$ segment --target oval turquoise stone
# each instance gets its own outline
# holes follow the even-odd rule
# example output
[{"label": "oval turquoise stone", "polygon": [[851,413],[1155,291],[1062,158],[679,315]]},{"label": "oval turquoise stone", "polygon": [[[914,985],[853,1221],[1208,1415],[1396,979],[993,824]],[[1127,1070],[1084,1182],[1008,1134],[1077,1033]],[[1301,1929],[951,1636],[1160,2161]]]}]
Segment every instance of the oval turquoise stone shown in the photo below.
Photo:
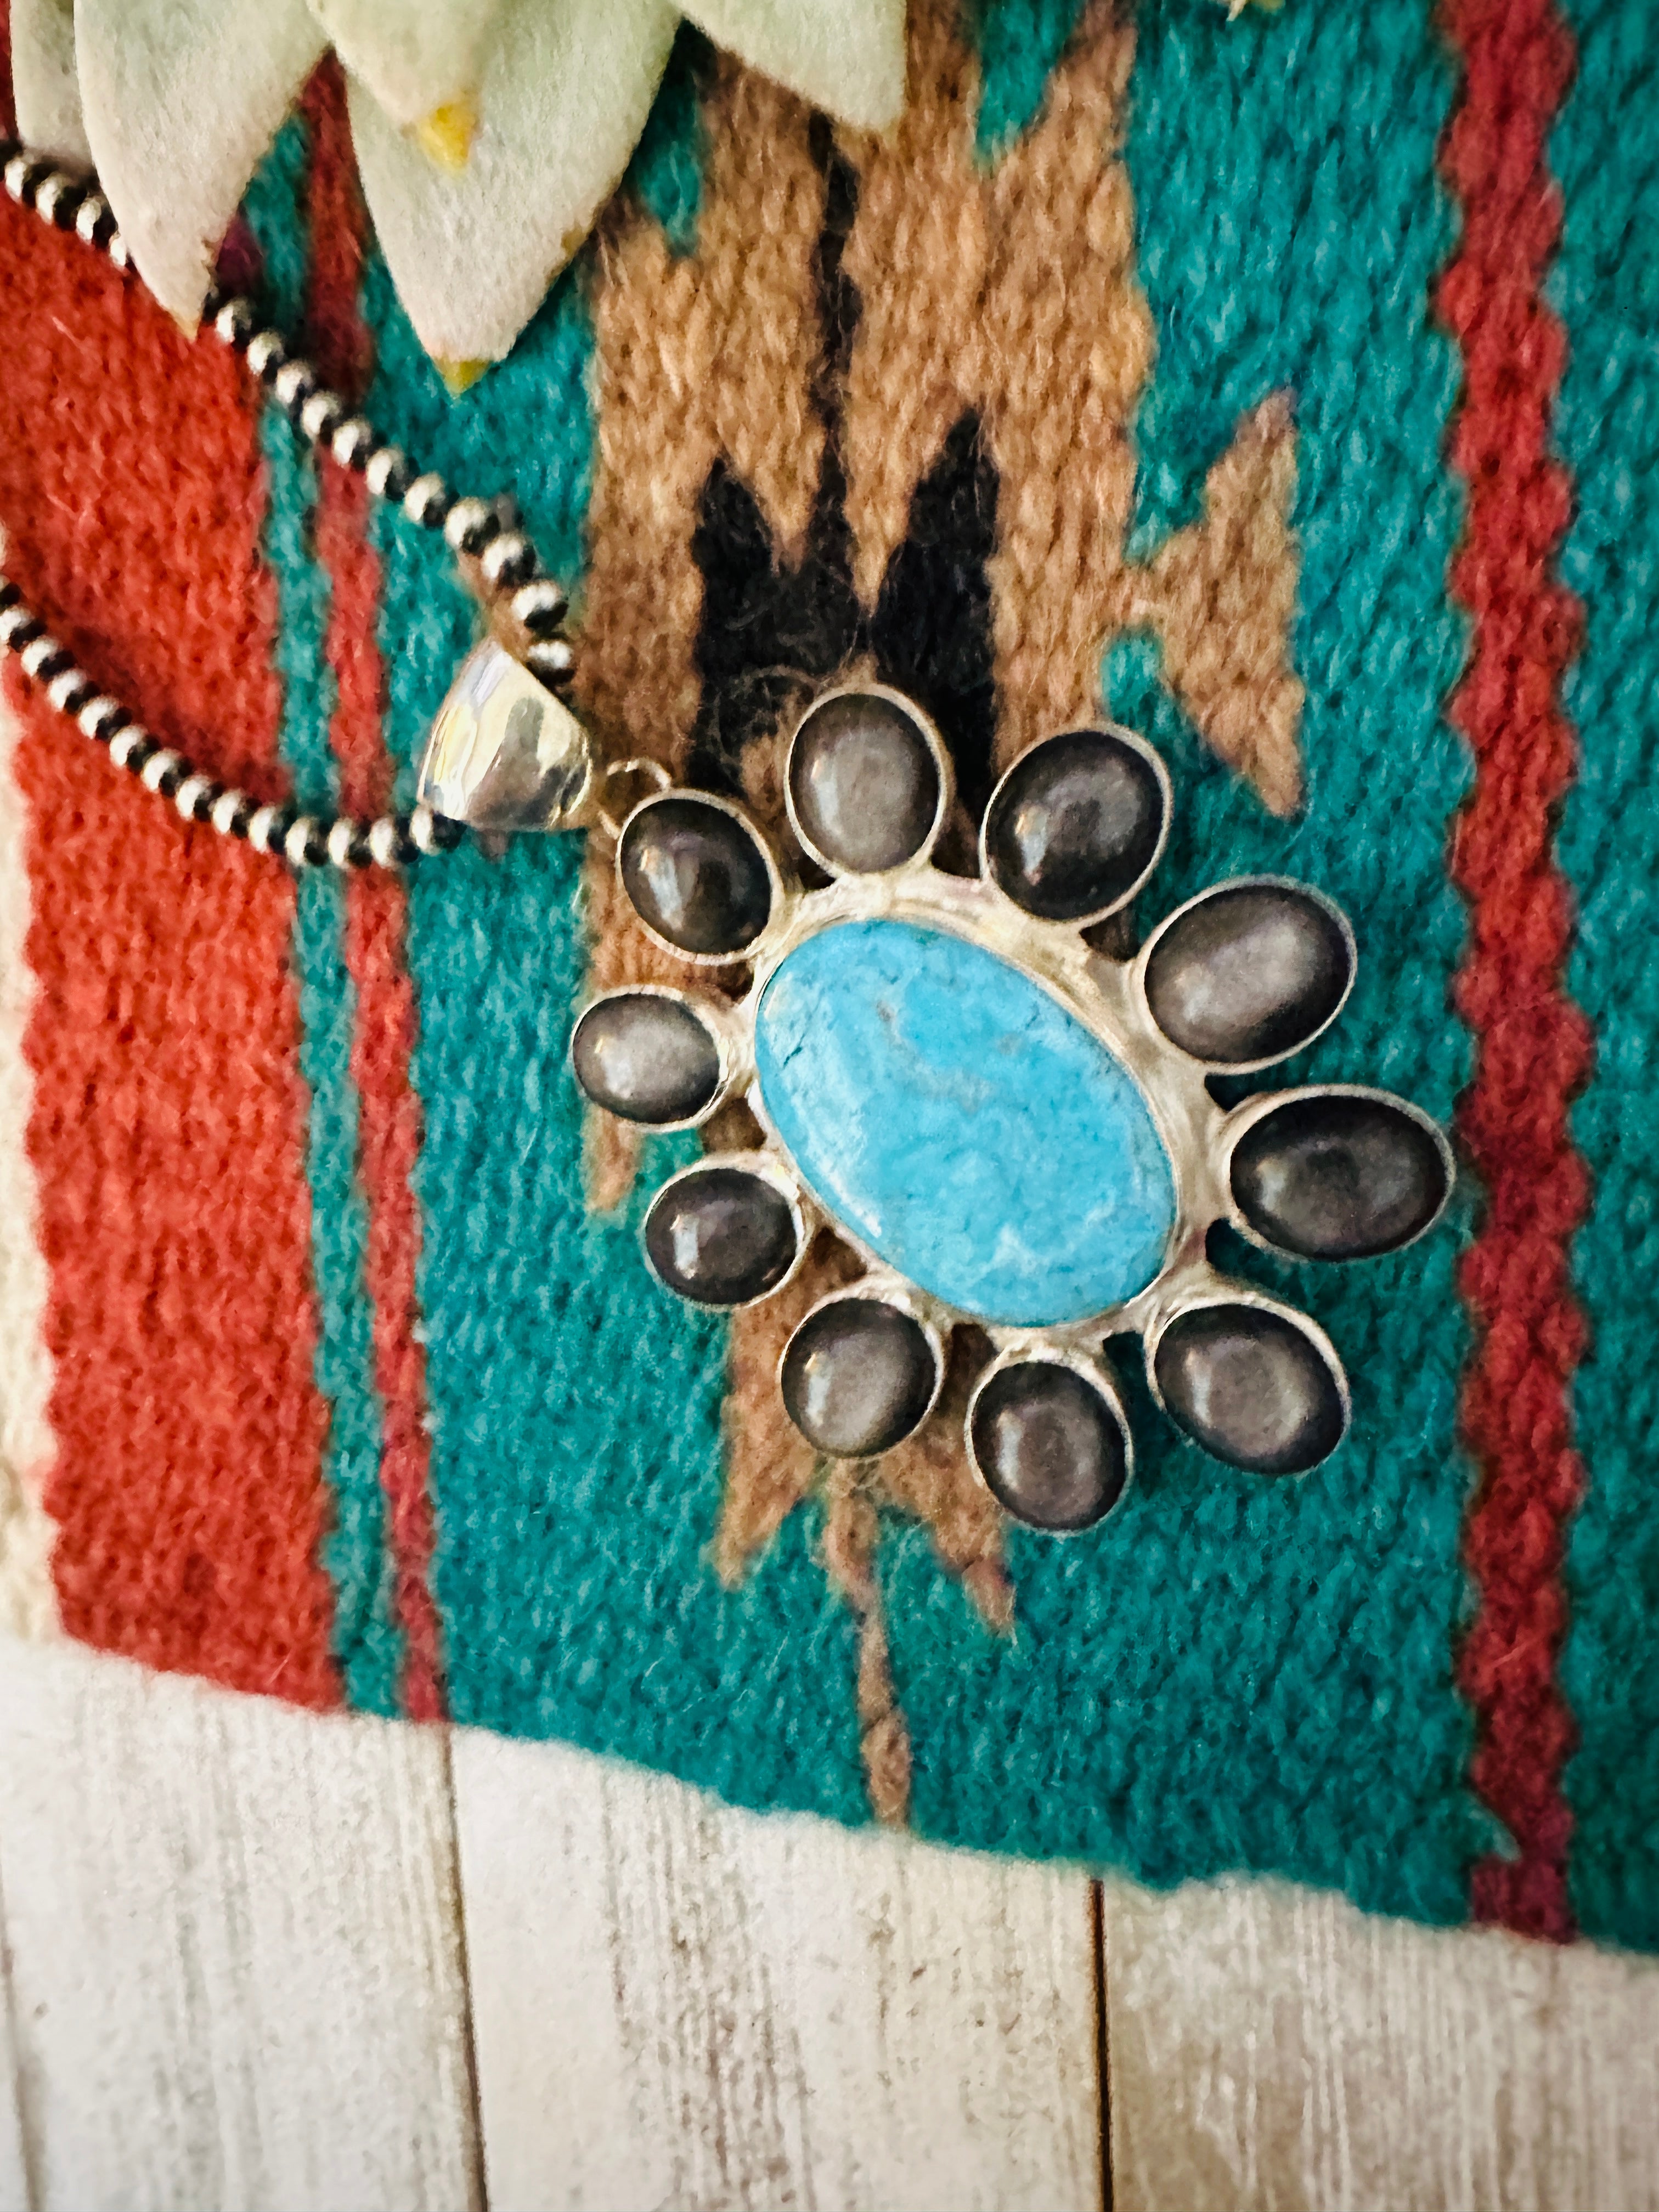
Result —
[{"label": "oval turquoise stone", "polygon": [[810,1187],[827,1209],[900,1274],[962,1311],[994,1324],[1037,1326],[1086,1319],[1139,1293],[1158,1272],[1176,1218],[1171,1164],[1138,1085],[1106,1048],[1055,1000],[993,952],[945,933],[891,919],[833,925],[787,955],[762,994],[756,1026],[757,1068],[765,1113]]}]

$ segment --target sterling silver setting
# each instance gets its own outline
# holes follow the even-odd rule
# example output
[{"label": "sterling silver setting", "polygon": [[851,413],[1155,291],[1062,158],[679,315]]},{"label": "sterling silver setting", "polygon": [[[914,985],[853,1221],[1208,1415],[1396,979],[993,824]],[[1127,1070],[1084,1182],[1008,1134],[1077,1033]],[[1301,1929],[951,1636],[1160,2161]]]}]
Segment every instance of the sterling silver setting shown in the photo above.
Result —
[{"label": "sterling silver setting", "polygon": [[[1226,1223],[1265,1250],[1339,1259],[1403,1248],[1439,1220],[1453,1183],[1451,1152],[1437,1125],[1414,1106],[1361,1085],[1313,1085],[1220,1104],[1212,1079],[1263,1070],[1299,1050],[1337,1019],[1354,979],[1353,932],[1324,895],[1274,876],[1218,884],[1174,909],[1127,957],[1101,951],[1085,933],[1127,906],[1152,872],[1167,842],[1171,793],[1165,767],[1140,737],[1108,724],[1056,734],[1017,762],[993,795],[978,840],[979,875],[946,873],[933,857],[953,805],[949,752],[925,714],[885,687],[842,686],[816,699],[791,736],[784,776],[791,832],[829,881],[811,888],[734,800],[684,790],[653,793],[622,823],[618,872],[644,927],[696,969],[747,974],[736,999],[633,986],[590,1000],[577,1024],[623,1000],[670,997],[708,1031],[716,1076],[693,1110],[653,1120],[577,1074],[592,1100],[649,1127],[691,1128],[740,1099],[759,1127],[756,1150],[715,1154],[670,1178],[647,1213],[647,1258],[668,1287],[697,1303],[737,1310],[772,1296],[795,1275],[816,1236],[829,1231],[862,1262],[863,1274],[819,1300],[800,1326],[824,1341],[811,1396],[799,1376],[790,1403],[791,1342],[778,1370],[792,1418],[827,1453],[865,1458],[935,1416],[952,1334],[969,1323],[989,1337],[993,1355],[971,1388],[963,1438],[975,1470],[1013,1517],[1059,1534],[1093,1524],[1126,1494],[1133,1468],[1131,1429],[1106,1340],[1138,1336],[1152,1399],[1218,1458],[1267,1473],[1304,1473],[1335,1447],[1352,1416],[1352,1393],[1335,1347],[1311,1317],[1212,1264],[1209,1233]],[[1175,1198],[1161,1261],[1144,1286],[1079,1318],[1031,1324],[987,1317],[912,1279],[817,1189],[781,1133],[762,1079],[756,1038],[768,989],[795,951],[842,924],[899,921],[988,952],[1078,1023],[1135,1086],[1166,1157]],[[860,871],[838,859],[847,844],[881,843],[867,805],[842,805],[846,835],[824,833],[820,793],[796,787],[809,738],[833,802],[890,787],[913,825],[912,849],[895,864]],[[752,1279],[743,1271],[742,1188],[730,1182],[703,1216],[675,1216],[685,1235],[665,1266],[659,1208],[684,1206],[714,1168],[755,1180],[756,1232],[772,1256]],[[1081,822],[1100,850],[1091,858],[1042,877],[1042,851],[1058,852]],[[840,793],[818,717],[830,706],[849,767]],[[888,1376],[859,1428],[860,1362]],[[770,1192],[787,1206],[797,1247],[782,1267]],[[1038,794],[1010,823],[999,803],[1020,775]],[[880,752],[884,730],[909,748],[890,775]],[[1170,1030],[1224,1041],[1201,1054],[1176,1043]],[[1030,910],[1059,896],[1079,908],[1062,920]],[[1030,851],[1037,872],[1009,876],[1008,854]],[[914,787],[924,751],[938,788]],[[645,1040],[651,1014],[624,1013]]]},{"label": "sterling silver setting", "polygon": [[417,773],[417,798],[435,812],[487,833],[574,828],[584,817],[595,793],[596,772],[592,746],[583,726],[566,706],[497,641],[488,638],[467,656],[429,732]]}]

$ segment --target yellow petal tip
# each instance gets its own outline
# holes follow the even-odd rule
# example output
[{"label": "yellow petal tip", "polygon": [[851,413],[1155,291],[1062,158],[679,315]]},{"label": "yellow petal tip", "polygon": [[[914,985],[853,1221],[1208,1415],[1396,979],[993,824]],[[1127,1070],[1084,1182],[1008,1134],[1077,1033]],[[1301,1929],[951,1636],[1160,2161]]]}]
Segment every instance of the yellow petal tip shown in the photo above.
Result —
[{"label": "yellow petal tip", "polygon": [[434,365],[452,397],[460,397],[479,380],[491,364],[486,359],[470,359],[455,361],[436,358]]},{"label": "yellow petal tip", "polygon": [[479,120],[477,102],[470,93],[436,108],[412,127],[415,141],[435,166],[450,173],[458,173],[465,168]]}]

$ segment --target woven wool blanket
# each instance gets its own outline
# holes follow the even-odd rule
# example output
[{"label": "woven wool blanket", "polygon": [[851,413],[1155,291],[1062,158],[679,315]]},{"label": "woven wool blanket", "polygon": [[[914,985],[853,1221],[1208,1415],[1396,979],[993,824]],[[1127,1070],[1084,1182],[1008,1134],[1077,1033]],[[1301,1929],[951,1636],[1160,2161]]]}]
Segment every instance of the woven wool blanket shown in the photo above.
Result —
[{"label": "woven wool blanket", "polygon": [[[772,1370],[799,1302],[711,1318],[654,1286],[637,1242],[642,1198],[696,1144],[586,1129],[566,1063],[573,1006],[641,956],[580,837],[525,839],[392,876],[289,875],[124,781],[12,670],[0,796],[0,1606],[10,1623],[299,1702],[560,1737],[666,1769],[744,1803],[903,1822],[932,1838],[1115,1865],[1156,1883],[1240,1868],[1337,1887],[1372,1909],[1659,1948],[1656,1029],[1659,1011],[1659,15],[1648,0],[1297,1],[1233,21],[1201,0],[915,2],[908,108],[884,137],[841,128],[684,33],[632,167],[592,238],[505,362],[453,397],[413,338],[362,211],[337,76],[325,64],[262,167],[228,251],[324,370],[415,457],[469,491],[511,494],[578,605],[582,705],[692,781],[776,806],[776,732],[816,684],[863,671],[919,697],[947,733],[969,805],[1034,735],[1103,708],[1158,745],[1175,781],[1174,835],[1139,926],[1231,872],[1304,877],[1353,918],[1361,965],[1346,1016],[1290,1073],[1387,1084],[1454,1128],[1462,1165],[1451,1220],[1408,1251],[1345,1271],[1239,1259],[1327,1327],[1352,1377],[1352,1431],[1315,1474],[1278,1482],[1221,1468],[1141,1406],[1134,1493],[1100,1528],[1061,1542],[1006,1525],[937,1430],[870,1467],[828,1473],[781,1419]],[[399,801],[475,623],[443,550],[308,453],[230,354],[185,338],[137,283],[0,198],[0,506],[8,570],[96,678],[216,775],[321,809]]]}]

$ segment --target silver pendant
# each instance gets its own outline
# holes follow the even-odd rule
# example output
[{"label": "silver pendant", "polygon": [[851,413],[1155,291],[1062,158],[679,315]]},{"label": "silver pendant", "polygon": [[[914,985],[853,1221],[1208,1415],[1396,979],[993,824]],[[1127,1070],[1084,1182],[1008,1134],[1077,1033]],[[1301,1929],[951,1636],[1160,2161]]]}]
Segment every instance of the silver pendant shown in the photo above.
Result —
[{"label": "silver pendant", "polygon": [[467,656],[429,732],[417,773],[417,801],[486,834],[573,829],[591,819],[597,772],[591,743],[583,726],[568,708],[497,642],[488,639]]},{"label": "silver pendant", "polygon": [[[1090,1527],[1121,1500],[1133,1475],[1133,1440],[1107,1340],[1137,1337],[1152,1395],[1170,1417],[1218,1458],[1264,1474],[1302,1474],[1335,1449],[1351,1419],[1350,1393],[1337,1352],[1313,1319],[1213,1266],[1206,1240],[1224,1221],[1267,1250],[1345,1261],[1401,1249],[1444,1210],[1454,1170],[1444,1135],[1416,1106],[1364,1085],[1310,1085],[1220,1105],[1209,1079],[1261,1071],[1311,1042],[1338,1015],[1353,980],[1356,951],[1347,921],[1319,891],[1277,877],[1218,884],[1168,916],[1130,959],[1096,951],[1084,934],[1132,901],[1163,854],[1171,805],[1168,773],[1144,739],[1111,725],[1066,731],[1034,745],[1001,779],[987,809],[971,878],[933,863],[953,799],[951,758],[927,716],[896,691],[867,685],[830,690],[811,706],[791,738],[784,779],[791,829],[823,882],[806,888],[738,805],[706,793],[664,789],[633,808],[617,840],[620,884],[648,933],[689,963],[688,988],[628,987],[592,1000],[575,1023],[572,1065],[586,1097],[614,1115],[661,1130],[693,1128],[741,1098],[762,1131],[758,1149],[710,1155],[669,1178],[647,1212],[645,1256],[665,1286],[698,1304],[734,1310],[775,1294],[826,1228],[861,1258],[866,1273],[809,1311],[782,1353],[778,1387],[796,1426],[823,1454],[862,1459],[892,1448],[933,1413],[952,1330],[971,1322],[993,1347],[968,1403],[965,1445],[980,1477],[1015,1518],[1048,1531]],[[736,1001],[692,988],[698,968],[749,975]]]}]

